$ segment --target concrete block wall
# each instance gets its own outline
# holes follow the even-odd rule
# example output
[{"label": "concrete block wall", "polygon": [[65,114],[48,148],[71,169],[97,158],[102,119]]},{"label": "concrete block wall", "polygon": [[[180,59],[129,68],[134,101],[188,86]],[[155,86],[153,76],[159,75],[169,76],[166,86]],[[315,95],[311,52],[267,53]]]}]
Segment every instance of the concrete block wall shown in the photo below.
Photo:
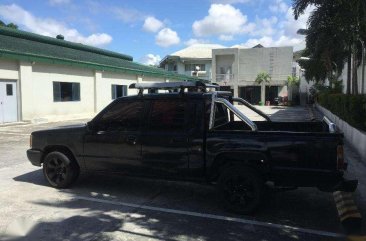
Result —
[{"label": "concrete block wall", "polygon": [[362,159],[361,161],[365,164],[366,164],[366,132],[361,131],[353,127],[331,112],[318,104],[315,104],[316,108],[331,120],[344,134],[346,141],[350,143],[356,150]]}]

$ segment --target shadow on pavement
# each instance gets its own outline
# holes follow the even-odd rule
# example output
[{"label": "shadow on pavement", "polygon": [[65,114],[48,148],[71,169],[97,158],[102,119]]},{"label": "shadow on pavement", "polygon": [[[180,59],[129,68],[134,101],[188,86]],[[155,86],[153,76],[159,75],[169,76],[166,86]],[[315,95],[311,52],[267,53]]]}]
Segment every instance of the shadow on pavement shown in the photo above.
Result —
[{"label": "shadow on pavement", "polygon": [[[64,209],[82,210],[83,216],[74,216],[57,221],[39,223],[26,235],[34,240],[116,240],[109,235],[126,236],[138,239],[153,238],[168,240],[178,240],[183,236],[193,240],[197,239],[208,240],[242,240],[244,234],[250,235],[244,240],[336,240],[338,239],[327,238],[286,230],[261,227],[239,223],[208,219],[147,210],[120,205],[107,204],[78,199],[78,197],[90,197],[107,200],[194,212],[234,217],[312,229],[339,232],[339,223],[333,200],[331,195],[309,188],[277,193],[270,189],[265,202],[255,216],[240,216],[225,212],[217,205],[214,187],[189,183],[116,176],[95,174],[84,176],[70,189],[57,191],[71,196],[71,200],[53,203],[49,202],[35,202],[34,205]],[[48,186],[40,169],[15,177],[15,181],[24,182],[42,186]],[[10,239],[14,240],[28,240],[26,239]]]},{"label": "shadow on pavement", "polygon": [[51,240],[55,241],[94,240],[146,240],[147,238],[161,240],[226,240],[230,241],[243,240],[276,240],[280,241],[293,240],[341,240],[306,234],[302,234],[286,228],[280,229],[275,229],[218,220],[211,220],[198,217],[194,217],[161,212],[151,211],[135,208],[128,208],[120,206],[111,206],[103,204],[97,204],[75,199],[55,203],[45,202],[37,202],[33,204],[62,209],[83,209],[83,216],[79,215],[74,216],[57,221],[45,221],[37,223],[25,237],[6,239],[11,241],[32,240]]},{"label": "shadow on pavement", "polygon": [[13,178],[13,180],[20,182],[24,182],[38,185],[45,186],[49,186],[43,176],[42,169],[38,169],[40,170],[36,170]]}]

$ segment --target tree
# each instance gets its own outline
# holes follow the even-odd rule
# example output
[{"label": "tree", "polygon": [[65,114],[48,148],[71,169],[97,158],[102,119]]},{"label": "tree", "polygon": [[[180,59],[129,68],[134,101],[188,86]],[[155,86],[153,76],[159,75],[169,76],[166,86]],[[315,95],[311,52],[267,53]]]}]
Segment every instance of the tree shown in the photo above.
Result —
[{"label": "tree", "polygon": [[16,24],[12,23],[6,24],[2,21],[0,19],[0,27],[6,27],[14,29],[18,29],[18,26]]},{"label": "tree", "polygon": [[[318,64],[324,69],[325,75],[322,72],[314,62],[301,65],[307,71],[315,74],[323,79],[333,75],[333,71],[335,66],[337,67],[336,72],[340,72],[343,68],[346,61],[348,62],[348,66],[352,66],[352,73],[348,67],[347,92],[357,93],[358,89],[357,74],[357,67],[361,64],[362,54],[362,47],[361,42],[366,40],[366,0],[337,0],[333,1],[313,0],[294,0],[293,5],[294,15],[296,20],[303,13],[307,7],[311,5],[315,6],[315,10],[311,14],[308,20],[308,29],[305,31],[302,30],[298,33],[306,34],[306,47],[310,58],[317,59]],[[309,68],[315,68],[315,71],[309,70]]]},{"label": "tree", "polygon": [[271,77],[268,73],[264,72],[260,72],[257,76],[255,80],[255,81],[257,84],[261,84],[270,83],[271,79]]},{"label": "tree", "polygon": [[266,83],[270,83],[271,79],[271,77],[268,73],[264,72],[260,72],[257,76],[255,80],[256,83],[260,85],[261,85],[261,101],[264,105],[265,101],[265,85]]},{"label": "tree", "polygon": [[295,76],[288,76],[287,79],[287,83],[285,83],[289,86],[299,86],[300,82],[299,78]]}]

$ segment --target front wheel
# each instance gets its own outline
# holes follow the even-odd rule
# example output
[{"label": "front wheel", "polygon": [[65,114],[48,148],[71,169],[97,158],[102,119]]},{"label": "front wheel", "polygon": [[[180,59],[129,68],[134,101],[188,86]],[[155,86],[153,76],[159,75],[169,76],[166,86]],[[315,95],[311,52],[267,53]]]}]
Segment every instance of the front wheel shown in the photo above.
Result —
[{"label": "front wheel", "polygon": [[46,179],[52,187],[59,188],[65,188],[71,185],[76,179],[78,177],[79,169],[76,163],[63,153],[55,151],[48,154],[45,158],[43,164],[43,172]]},{"label": "front wheel", "polygon": [[220,176],[218,182],[218,191],[220,202],[224,207],[226,209],[233,212],[243,214],[248,214],[252,213],[257,209],[261,202],[264,190],[264,183],[261,177],[257,171],[251,168],[233,166],[224,170]]}]

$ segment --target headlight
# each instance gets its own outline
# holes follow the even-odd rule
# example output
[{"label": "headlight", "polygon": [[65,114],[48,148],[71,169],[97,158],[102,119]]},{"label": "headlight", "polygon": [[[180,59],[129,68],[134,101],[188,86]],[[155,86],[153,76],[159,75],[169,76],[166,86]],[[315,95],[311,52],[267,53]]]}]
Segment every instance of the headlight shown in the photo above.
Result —
[{"label": "headlight", "polygon": [[30,143],[30,148],[32,148],[32,133],[30,136],[30,140],[29,145]]}]

